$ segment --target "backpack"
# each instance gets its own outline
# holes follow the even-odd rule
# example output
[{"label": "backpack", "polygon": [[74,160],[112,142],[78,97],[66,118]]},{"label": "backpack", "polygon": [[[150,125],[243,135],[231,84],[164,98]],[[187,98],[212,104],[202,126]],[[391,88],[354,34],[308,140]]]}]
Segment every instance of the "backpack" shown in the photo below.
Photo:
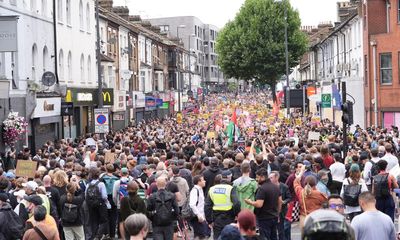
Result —
[{"label": "backpack", "polygon": [[119,191],[120,200],[124,197],[128,196],[128,189],[127,191],[128,182],[127,180],[123,181],[124,180],[120,180],[120,184]]},{"label": "backpack", "polygon": [[369,160],[369,161],[372,165],[369,175],[371,179],[372,178],[380,173],[379,172],[376,162],[375,164],[372,160]]},{"label": "backpack", "polygon": [[[172,205],[173,203],[172,198],[165,200],[165,195],[163,198],[162,195],[158,192],[157,191],[156,196],[155,213],[153,217],[153,221],[155,222],[156,226],[167,226],[171,225],[174,220],[173,216],[176,216],[177,213],[174,213],[174,209]],[[164,194],[173,194],[169,192],[168,192],[164,192]]]},{"label": "backpack", "polygon": [[1,231],[5,237],[5,239],[9,240],[22,239],[22,238],[24,234],[24,226],[22,222],[20,217],[11,209],[5,209],[7,210],[2,210],[1,209],[0,214],[4,214],[4,219],[8,222],[2,226],[1,227]]},{"label": "backpack", "polygon": [[383,175],[379,174],[373,177],[374,189],[374,194],[376,198],[385,198],[389,196],[390,196],[389,180],[388,176],[390,175],[388,174]]},{"label": "backpack", "polygon": [[344,188],[344,204],[347,206],[353,206],[351,207],[359,206],[358,199],[359,195],[361,191],[361,185],[360,185],[357,183],[353,183],[348,179],[347,179],[349,184],[343,186]]},{"label": "backpack", "polygon": [[100,190],[98,186],[98,184],[101,182],[99,181],[98,181],[94,184],[89,184],[86,193],[86,201],[89,207],[99,207],[103,201]]},{"label": "backpack", "polygon": [[118,178],[114,176],[110,176],[106,175],[102,177],[102,181],[103,181],[106,187],[107,195],[112,195],[114,184],[118,179]]},{"label": "backpack", "polygon": [[63,223],[75,223],[76,221],[79,217],[79,213],[78,206],[74,204],[70,203],[64,203],[63,209],[61,215],[61,219]]},{"label": "backpack", "polygon": [[[189,201],[186,201],[182,207],[181,214],[182,217],[187,220],[191,220],[195,218],[196,216],[193,211],[190,205]],[[199,191],[200,190],[196,189],[197,193],[197,199],[196,204],[195,206],[197,207],[199,200]]]}]

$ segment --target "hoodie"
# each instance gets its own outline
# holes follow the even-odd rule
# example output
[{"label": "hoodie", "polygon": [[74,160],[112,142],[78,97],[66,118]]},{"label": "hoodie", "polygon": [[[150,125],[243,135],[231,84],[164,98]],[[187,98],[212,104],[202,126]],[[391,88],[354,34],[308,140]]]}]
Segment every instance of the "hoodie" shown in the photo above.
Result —
[{"label": "hoodie", "polygon": [[204,195],[207,196],[209,191],[210,187],[214,185],[215,176],[222,173],[221,169],[218,168],[218,166],[211,166],[205,171],[204,171],[203,175],[206,182],[206,184],[204,188]]},{"label": "hoodie", "polygon": [[233,186],[236,191],[237,196],[241,204],[241,210],[245,209],[249,209],[250,211],[254,211],[254,207],[245,203],[244,199],[248,199],[255,200],[255,193],[257,189],[257,182],[253,179],[249,177],[245,176],[247,177],[242,176],[233,182]]}]

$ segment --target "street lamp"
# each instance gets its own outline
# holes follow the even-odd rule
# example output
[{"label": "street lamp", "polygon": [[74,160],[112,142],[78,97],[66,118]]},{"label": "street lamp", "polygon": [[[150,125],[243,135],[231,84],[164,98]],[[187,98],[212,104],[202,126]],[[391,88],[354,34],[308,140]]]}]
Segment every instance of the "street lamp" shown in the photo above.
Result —
[{"label": "street lamp", "polygon": [[287,30],[288,26],[287,13],[287,5],[285,2],[285,0],[274,0],[283,4],[284,5],[284,9],[285,27],[285,49],[286,67],[286,86],[287,84],[286,91],[286,99],[287,115],[289,118],[290,114],[290,95],[289,76],[289,65],[288,56],[289,58],[288,49],[288,36]]},{"label": "street lamp", "polygon": [[184,28],[187,26],[185,25],[178,25],[177,28],[177,36],[179,43],[180,41],[179,34],[179,30],[180,28]]},{"label": "street lamp", "polygon": [[189,49],[189,62],[188,60],[189,64],[189,85],[188,96],[190,93],[190,97],[193,96],[192,88],[191,75],[192,74],[191,67],[191,37],[196,37],[196,35],[194,34],[190,34],[189,37],[188,47]]}]

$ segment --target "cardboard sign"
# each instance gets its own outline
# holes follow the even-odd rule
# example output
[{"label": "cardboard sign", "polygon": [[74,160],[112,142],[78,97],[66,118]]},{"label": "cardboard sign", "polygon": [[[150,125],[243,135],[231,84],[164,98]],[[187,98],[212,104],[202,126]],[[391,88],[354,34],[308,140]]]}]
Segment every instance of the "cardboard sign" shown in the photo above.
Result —
[{"label": "cardboard sign", "polygon": [[274,134],[276,131],[275,125],[274,127],[273,125],[269,127],[269,132],[272,134]]},{"label": "cardboard sign", "polygon": [[295,120],[297,126],[298,124],[299,126],[302,125],[302,120],[298,118]]},{"label": "cardboard sign", "polygon": [[182,124],[183,118],[183,116],[181,112],[178,112],[176,116],[176,120],[178,124]]},{"label": "cardboard sign", "polygon": [[34,178],[36,173],[38,162],[34,161],[24,160],[17,160],[16,173],[16,175],[17,177],[21,177]]},{"label": "cardboard sign", "polygon": [[214,138],[215,139],[216,138],[216,134],[215,131],[208,131],[206,137],[208,139],[210,139]]},{"label": "cardboard sign", "polygon": [[105,155],[105,162],[108,163],[114,163],[115,159],[115,153],[110,152],[106,152]]},{"label": "cardboard sign", "polygon": [[320,137],[320,133],[318,132],[309,132],[308,136],[308,140],[314,140],[319,141]]}]

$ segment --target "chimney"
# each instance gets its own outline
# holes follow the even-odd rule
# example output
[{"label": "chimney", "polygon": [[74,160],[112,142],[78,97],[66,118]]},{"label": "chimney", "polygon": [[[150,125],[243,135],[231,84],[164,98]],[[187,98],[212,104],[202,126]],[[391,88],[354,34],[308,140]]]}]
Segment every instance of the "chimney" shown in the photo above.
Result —
[{"label": "chimney", "polygon": [[140,16],[141,15],[130,15],[128,18],[129,21],[132,22],[141,22],[142,20]]},{"label": "chimney", "polygon": [[114,6],[112,11],[118,15],[120,17],[126,20],[129,20],[129,8],[125,6],[116,6],[115,8]]},{"label": "chimney", "polygon": [[150,30],[151,28],[151,32],[152,31],[158,34],[160,34],[161,30],[159,26],[151,26]]},{"label": "chimney", "polygon": [[112,10],[113,4],[113,0],[99,0],[99,6],[111,12]]}]

